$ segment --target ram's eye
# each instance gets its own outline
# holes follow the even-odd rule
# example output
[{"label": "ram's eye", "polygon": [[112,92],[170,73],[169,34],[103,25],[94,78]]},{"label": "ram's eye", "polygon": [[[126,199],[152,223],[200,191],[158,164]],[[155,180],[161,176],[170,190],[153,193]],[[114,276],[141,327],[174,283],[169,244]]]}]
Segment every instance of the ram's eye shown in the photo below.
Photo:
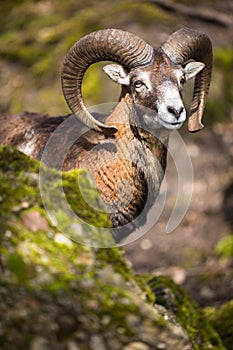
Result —
[{"label": "ram's eye", "polygon": [[183,77],[180,79],[180,83],[181,85],[185,84],[186,80],[185,77]]},{"label": "ram's eye", "polygon": [[133,83],[135,89],[136,88],[137,89],[143,86],[144,85],[142,81],[138,80]]}]

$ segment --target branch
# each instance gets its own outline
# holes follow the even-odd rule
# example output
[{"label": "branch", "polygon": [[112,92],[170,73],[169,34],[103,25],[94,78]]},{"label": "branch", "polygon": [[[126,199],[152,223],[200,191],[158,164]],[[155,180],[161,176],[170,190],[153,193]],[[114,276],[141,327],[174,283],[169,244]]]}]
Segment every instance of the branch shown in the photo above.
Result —
[{"label": "branch", "polygon": [[182,4],[175,3],[171,1],[167,0],[148,0],[146,1],[155,4],[166,11],[180,14],[185,16],[188,17],[200,20],[204,22],[207,22],[212,23],[219,26],[228,28],[232,27],[233,23],[233,20],[231,16],[225,14],[209,8],[200,6],[186,6]]}]

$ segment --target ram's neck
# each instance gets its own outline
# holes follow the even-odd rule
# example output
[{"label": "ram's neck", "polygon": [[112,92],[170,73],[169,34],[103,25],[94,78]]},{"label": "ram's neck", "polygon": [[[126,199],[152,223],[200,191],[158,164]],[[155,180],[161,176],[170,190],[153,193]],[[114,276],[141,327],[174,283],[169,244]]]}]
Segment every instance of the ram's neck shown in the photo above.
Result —
[{"label": "ram's neck", "polygon": [[146,216],[140,213],[146,213],[153,204],[159,192],[160,186],[165,172],[167,151],[168,133],[161,130],[156,136],[134,125],[132,118],[134,112],[132,102],[127,94],[117,105],[107,119],[106,123],[116,126],[119,130],[113,136],[109,136],[104,139],[94,152],[89,155],[84,161],[83,166],[91,172],[95,180],[97,187],[102,194],[103,199],[109,212],[112,223],[115,228],[127,225],[125,228],[113,234],[116,240],[119,240],[146,221]]},{"label": "ram's neck", "polygon": [[113,137],[119,140],[133,140],[137,139],[141,144],[149,150],[152,154],[160,163],[164,171],[166,166],[166,159],[169,136],[169,131],[163,128],[158,128],[154,131],[149,132],[136,124],[140,124],[135,121],[135,110],[133,107],[133,103],[131,95],[122,89],[122,91],[119,102],[116,106],[113,111],[108,117],[105,124],[114,125],[118,128],[118,132]]}]

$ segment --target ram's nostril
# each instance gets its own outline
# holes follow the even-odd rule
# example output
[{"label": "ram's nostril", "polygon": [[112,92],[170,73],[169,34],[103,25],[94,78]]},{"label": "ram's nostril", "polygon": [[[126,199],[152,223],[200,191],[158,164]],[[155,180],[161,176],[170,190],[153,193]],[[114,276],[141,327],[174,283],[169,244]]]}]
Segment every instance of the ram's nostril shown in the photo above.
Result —
[{"label": "ram's nostril", "polygon": [[184,111],[184,107],[181,107],[179,111],[179,115]]},{"label": "ram's nostril", "polygon": [[167,108],[168,112],[176,116],[176,112],[175,108],[171,107],[173,106],[168,106]]}]

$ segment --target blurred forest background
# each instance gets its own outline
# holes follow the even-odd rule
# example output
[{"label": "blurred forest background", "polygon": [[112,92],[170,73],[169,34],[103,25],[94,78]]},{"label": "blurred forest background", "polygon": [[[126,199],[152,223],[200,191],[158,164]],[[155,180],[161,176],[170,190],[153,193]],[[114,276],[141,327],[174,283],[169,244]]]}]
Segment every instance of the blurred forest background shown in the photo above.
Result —
[{"label": "blurred forest background", "polygon": [[[168,165],[167,182],[171,189],[171,198],[165,212],[157,225],[144,237],[126,247],[127,255],[134,269],[139,272],[150,272],[169,275],[178,283],[184,285],[201,305],[213,305],[233,297],[233,202],[232,198],[233,188],[232,170],[233,144],[232,136],[233,128],[233,98],[232,93],[233,59],[232,35],[233,23],[233,4],[231,0],[183,0],[177,1],[141,0],[65,0],[9,0],[0,2],[0,15],[1,19],[0,34],[0,113],[20,113],[26,110],[54,115],[61,115],[70,113],[61,92],[60,75],[63,60],[69,48],[80,38],[86,34],[99,29],[111,27],[133,32],[154,46],[158,46],[174,31],[183,26],[187,26],[206,32],[211,38],[214,48],[214,63],[213,78],[204,119],[205,129],[196,135],[188,135],[183,127],[182,134],[193,162],[194,174],[194,192],[190,208],[181,225],[169,236],[164,234],[164,226],[173,204],[172,197],[175,192],[174,166]],[[84,100],[90,105],[117,100],[119,89],[105,77],[100,68],[100,64],[95,64],[86,72],[83,88]]]}]

